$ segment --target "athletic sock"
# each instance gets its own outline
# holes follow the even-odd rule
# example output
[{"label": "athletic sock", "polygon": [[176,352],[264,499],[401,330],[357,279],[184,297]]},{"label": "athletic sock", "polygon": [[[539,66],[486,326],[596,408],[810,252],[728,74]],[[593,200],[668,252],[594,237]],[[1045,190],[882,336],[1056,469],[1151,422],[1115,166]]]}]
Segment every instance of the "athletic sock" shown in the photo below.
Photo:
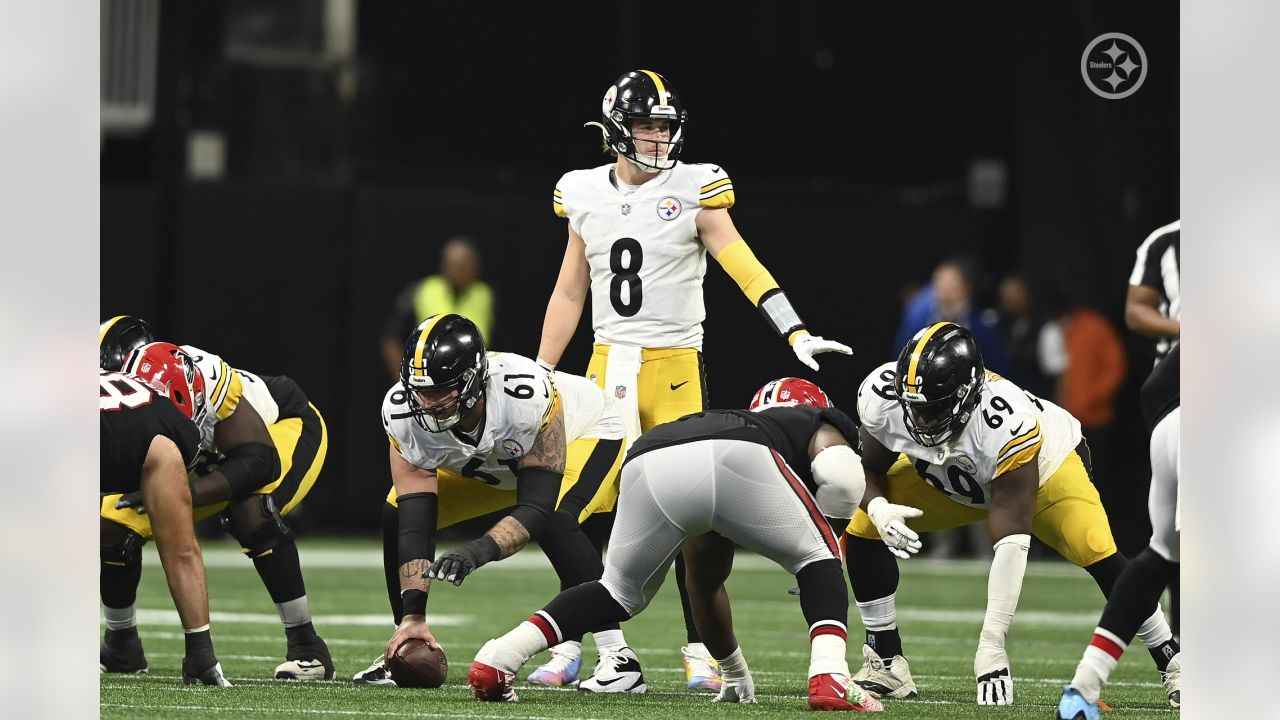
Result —
[{"label": "athletic sock", "polygon": [[1097,703],[1102,689],[1128,645],[1115,635],[1102,627],[1098,627],[1078,666],[1070,685],[1081,693],[1085,700],[1091,703]]},{"label": "athletic sock", "polygon": [[619,629],[612,630],[598,631],[593,633],[593,637],[598,651],[602,656],[607,653],[615,652],[626,646],[626,642],[623,632]]},{"label": "athletic sock", "polygon": [[120,631],[128,629],[135,629],[135,635],[137,626],[136,615],[136,604],[131,604],[126,607],[120,608],[115,608],[104,606],[103,610],[106,624],[106,628],[110,631]]}]

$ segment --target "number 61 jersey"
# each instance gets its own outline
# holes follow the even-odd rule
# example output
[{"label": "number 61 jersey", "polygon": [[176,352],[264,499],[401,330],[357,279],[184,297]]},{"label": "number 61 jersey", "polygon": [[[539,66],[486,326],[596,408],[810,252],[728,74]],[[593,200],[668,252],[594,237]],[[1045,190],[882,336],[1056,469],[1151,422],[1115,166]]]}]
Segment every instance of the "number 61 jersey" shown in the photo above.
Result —
[{"label": "number 61 jersey", "polygon": [[590,273],[592,319],[596,343],[652,348],[701,348],[705,315],[702,281],[706,270],[706,250],[698,238],[695,218],[702,209],[729,208],[734,204],[733,182],[718,165],[680,163],[637,187],[614,184],[613,164],[566,173],[556,186],[552,207],[583,240]]},{"label": "number 61 jersey", "polygon": [[515,472],[519,459],[531,449],[537,436],[554,417],[557,408],[564,408],[566,445],[580,438],[622,439],[624,427],[609,398],[592,382],[582,377],[556,372],[550,376],[532,360],[517,354],[490,352],[488,374],[485,384],[484,419],[474,443],[455,427],[436,434],[425,429],[411,416],[405,389],[399,382],[387,392],[382,405],[382,423],[391,443],[408,462],[420,468],[434,470],[443,468],[502,490],[513,490],[516,486]]},{"label": "number 61 jersey", "polygon": [[894,388],[895,363],[889,362],[874,370],[863,382],[858,392],[858,410],[862,424],[869,434],[891,451],[906,454],[924,480],[956,502],[973,507],[989,508],[992,480],[1036,459],[1040,486],[1044,484],[1082,440],[1080,424],[1070,413],[1049,401],[1037,398],[990,370],[979,391],[979,403],[965,427],[948,441],[936,447],[926,447],[916,442],[908,433]]}]

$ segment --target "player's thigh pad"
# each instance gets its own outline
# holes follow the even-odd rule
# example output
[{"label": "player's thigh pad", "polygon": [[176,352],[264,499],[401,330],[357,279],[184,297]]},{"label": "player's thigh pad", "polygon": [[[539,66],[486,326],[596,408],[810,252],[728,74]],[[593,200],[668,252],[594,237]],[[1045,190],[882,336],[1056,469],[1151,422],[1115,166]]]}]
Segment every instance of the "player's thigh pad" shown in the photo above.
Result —
[{"label": "player's thigh pad", "polygon": [[581,524],[592,514],[611,511],[616,505],[618,494],[618,483],[622,462],[625,457],[626,443],[622,440],[608,440],[596,438],[580,438],[568,444],[565,469],[556,509],[569,509]]},{"label": "player's thigh pad", "polygon": [[716,439],[707,442],[713,447],[715,472],[714,510],[712,529],[735,543],[771,559],[793,575],[811,562],[840,558],[840,551],[837,538],[818,508],[812,494],[778,453],[763,445],[739,440]]},{"label": "player's thigh pad", "polygon": [[[437,470],[438,490],[438,506],[437,529],[443,529],[461,522],[502,510],[514,508],[517,502],[516,490],[499,490],[476,480],[464,477],[451,470],[441,468]],[[398,509],[396,489],[392,486],[385,501]]]},{"label": "player's thigh pad", "polygon": [[710,530],[714,504],[712,441],[698,441],[654,450],[638,456],[623,467],[616,517],[601,582],[632,617],[646,607],[660,588],[669,567],[687,539]]},{"label": "player's thigh pad", "polygon": [[1117,549],[1106,514],[1096,488],[1090,480],[1084,465],[1077,453],[1073,450],[1039,491],[1031,530],[1035,536],[1077,566],[1086,567],[1115,553]]},{"label": "player's thigh pad", "polygon": [[1180,460],[1179,446],[1180,412],[1179,407],[1163,418],[1153,430],[1150,443],[1150,453],[1152,477],[1149,495],[1149,511],[1153,532],[1149,547],[1163,558],[1172,562],[1179,562],[1179,485],[1178,480]]},{"label": "player's thigh pad", "polygon": [[[886,495],[889,502],[914,507],[923,511],[923,515],[906,522],[910,528],[919,532],[941,531],[971,524],[985,519],[988,513],[987,509],[970,507],[956,502],[921,478],[909,458],[901,454],[887,473],[888,483]],[[858,509],[845,531],[851,535],[866,539],[880,539],[880,535],[864,510]]]},{"label": "player's thigh pad", "polygon": [[705,409],[707,402],[705,371],[701,353],[694,348],[673,348],[669,349],[647,349],[642,352],[642,363],[638,379],[639,393],[639,412],[642,431],[646,431],[657,425],[675,420],[688,414],[699,412]]}]

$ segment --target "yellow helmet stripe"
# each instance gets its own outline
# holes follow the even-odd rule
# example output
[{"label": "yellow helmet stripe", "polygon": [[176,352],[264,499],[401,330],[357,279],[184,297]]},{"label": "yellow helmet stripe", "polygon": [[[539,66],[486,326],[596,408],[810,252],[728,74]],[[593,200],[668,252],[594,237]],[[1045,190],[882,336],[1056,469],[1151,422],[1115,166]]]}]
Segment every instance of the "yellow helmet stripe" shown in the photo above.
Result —
[{"label": "yellow helmet stripe", "polygon": [[431,331],[440,320],[452,314],[450,313],[443,313],[428,318],[419,326],[421,333],[415,346],[414,361],[414,365],[411,369],[411,374],[421,377],[426,376],[423,357]]},{"label": "yellow helmet stripe", "polygon": [[922,334],[920,339],[916,344],[911,353],[907,377],[905,384],[906,388],[919,387],[921,383],[917,373],[919,360],[928,342],[935,333],[942,328],[951,324],[947,322],[940,322],[932,325]]},{"label": "yellow helmet stripe", "polygon": [[659,75],[651,70],[639,70],[648,76],[654,83],[659,95],[660,104],[666,105],[669,104],[669,93],[666,89],[663,81]]},{"label": "yellow helmet stripe", "polygon": [[101,345],[106,334],[117,322],[128,316],[124,315],[116,316],[101,324],[100,328],[99,345]]}]

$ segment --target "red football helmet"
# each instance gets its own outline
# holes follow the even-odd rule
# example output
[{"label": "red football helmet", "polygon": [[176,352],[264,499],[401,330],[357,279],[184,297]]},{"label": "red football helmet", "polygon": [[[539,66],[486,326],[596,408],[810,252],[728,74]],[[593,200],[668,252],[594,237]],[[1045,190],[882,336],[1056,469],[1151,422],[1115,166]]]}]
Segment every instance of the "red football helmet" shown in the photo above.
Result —
[{"label": "red football helmet", "polygon": [[804,379],[793,377],[785,377],[768,382],[756,392],[748,409],[755,411],[773,407],[792,407],[801,405],[815,407],[834,407],[824,391],[814,383]]},{"label": "red football helmet", "polygon": [[203,421],[207,408],[206,382],[203,374],[189,354],[176,345],[165,342],[153,342],[134,349],[127,358],[122,372],[136,376],[157,392],[169,398],[189,418],[199,426]]}]

